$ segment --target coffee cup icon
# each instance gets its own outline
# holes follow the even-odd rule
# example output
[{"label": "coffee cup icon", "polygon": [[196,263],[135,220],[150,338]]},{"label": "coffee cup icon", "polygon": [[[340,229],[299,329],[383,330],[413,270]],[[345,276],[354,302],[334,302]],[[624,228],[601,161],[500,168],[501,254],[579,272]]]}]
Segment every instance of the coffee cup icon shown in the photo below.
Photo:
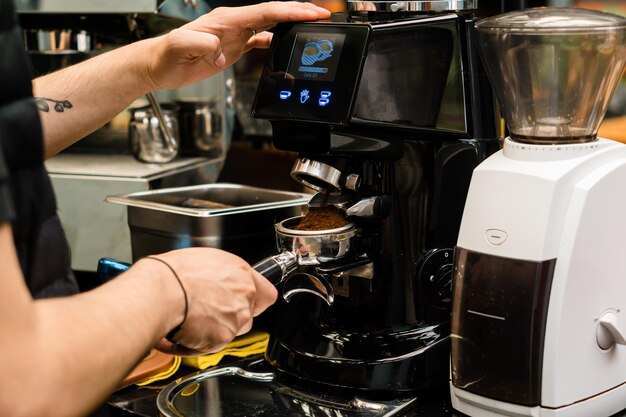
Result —
[{"label": "coffee cup icon", "polygon": [[334,48],[333,49],[333,44],[331,41],[327,40],[320,40],[318,43],[322,52],[323,56],[324,56],[323,59],[330,57]]},{"label": "coffee cup icon", "polygon": [[317,42],[309,42],[305,44],[301,58],[302,64],[307,65],[311,65],[317,62],[322,61],[328,58],[332,54],[333,48],[333,43],[328,40],[321,40]]},{"label": "coffee cup icon", "polygon": [[302,63],[305,65],[311,65],[318,61],[322,58],[323,52],[322,54],[321,46],[316,42],[309,42],[305,44],[301,59]]}]

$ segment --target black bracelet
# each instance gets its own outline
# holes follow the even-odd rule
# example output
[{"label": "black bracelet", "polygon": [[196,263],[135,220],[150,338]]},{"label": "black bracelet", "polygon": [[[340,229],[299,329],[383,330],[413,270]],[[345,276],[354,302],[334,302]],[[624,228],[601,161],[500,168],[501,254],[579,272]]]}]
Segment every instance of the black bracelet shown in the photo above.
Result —
[{"label": "black bracelet", "polygon": [[188,298],[187,293],[183,284],[181,280],[173,268],[165,261],[155,256],[148,256],[145,258],[149,259],[156,260],[162,263],[168,267],[171,271],[178,282],[183,292],[185,301],[184,314],[183,319],[180,324],[170,331],[166,337],[168,339],[171,341],[176,333],[178,332],[186,320],[188,312]]}]

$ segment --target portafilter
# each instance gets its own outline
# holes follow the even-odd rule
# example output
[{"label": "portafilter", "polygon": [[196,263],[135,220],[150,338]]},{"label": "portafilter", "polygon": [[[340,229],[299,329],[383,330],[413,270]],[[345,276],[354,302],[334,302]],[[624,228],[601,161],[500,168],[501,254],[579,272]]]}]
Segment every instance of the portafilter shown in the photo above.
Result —
[{"label": "portafilter", "polygon": [[344,226],[332,229],[310,231],[295,229],[304,216],[296,216],[279,222],[275,226],[278,249],[281,253],[269,257],[255,264],[253,268],[275,285],[285,282],[283,290],[283,297],[287,302],[294,294],[305,293],[311,293],[323,299],[329,306],[335,301],[332,287],[323,277],[304,272],[298,272],[298,266],[315,266],[342,258],[349,253],[353,237],[357,234],[357,230],[353,223],[348,223]]}]

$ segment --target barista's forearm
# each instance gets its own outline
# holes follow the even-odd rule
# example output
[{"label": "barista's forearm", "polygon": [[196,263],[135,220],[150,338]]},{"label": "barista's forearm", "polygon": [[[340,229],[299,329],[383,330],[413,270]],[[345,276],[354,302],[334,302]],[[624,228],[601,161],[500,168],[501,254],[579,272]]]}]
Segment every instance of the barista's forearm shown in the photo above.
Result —
[{"label": "barista's forearm", "polygon": [[152,90],[151,81],[147,69],[151,45],[155,40],[151,39],[132,44],[98,56],[78,64],[33,80],[33,92],[39,107],[44,132],[45,158],[52,156],[105,124],[126,107],[136,98]]},{"label": "barista's forearm", "polygon": [[11,228],[5,223],[0,225],[0,260],[3,267],[0,285],[3,301],[0,305],[0,333],[3,337],[0,347],[0,415],[27,416],[58,415],[84,415],[104,400],[120,381],[146,353],[146,349],[182,320],[184,312],[184,299],[178,284],[158,262],[141,261],[125,274],[91,292],[68,298],[35,301],[31,299],[23,280],[13,246]]},{"label": "barista's forearm", "polygon": [[[162,271],[163,264],[147,260],[140,263],[132,270],[96,290],[70,298],[36,302],[39,334],[44,348],[37,367],[39,378],[43,369],[48,380],[39,381],[40,386],[34,389],[41,401],[42,406],[56,404],[54,415],[85,415],[104,400],[115,390],[121,380],[147,353],[147,349],[183,319],[183,295],[175,279]],[[51,386],[67,388],[52,395]],[[50,376],[61,377],[60,381],[51,381]]]}]

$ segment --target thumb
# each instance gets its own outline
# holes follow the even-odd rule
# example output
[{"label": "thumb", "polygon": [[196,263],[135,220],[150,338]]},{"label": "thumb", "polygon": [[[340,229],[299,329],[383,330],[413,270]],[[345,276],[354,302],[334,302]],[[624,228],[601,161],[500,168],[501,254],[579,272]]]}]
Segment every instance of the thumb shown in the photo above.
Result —
[{"label": "thumb", "polygon": [[272,38],[272,33],[268,32],[261,32],[257,33],[248,40],[244,48],[244,51],[247,52],[252,49],[265,49],[269,48]]},{"label": "thumb", "polygon": [[276,301],[278,294],[276,287],[262,275],[253,269],[252,272],[256,288],[256,292],[254,304],[253,316],[257,316],[265,310]]}]

